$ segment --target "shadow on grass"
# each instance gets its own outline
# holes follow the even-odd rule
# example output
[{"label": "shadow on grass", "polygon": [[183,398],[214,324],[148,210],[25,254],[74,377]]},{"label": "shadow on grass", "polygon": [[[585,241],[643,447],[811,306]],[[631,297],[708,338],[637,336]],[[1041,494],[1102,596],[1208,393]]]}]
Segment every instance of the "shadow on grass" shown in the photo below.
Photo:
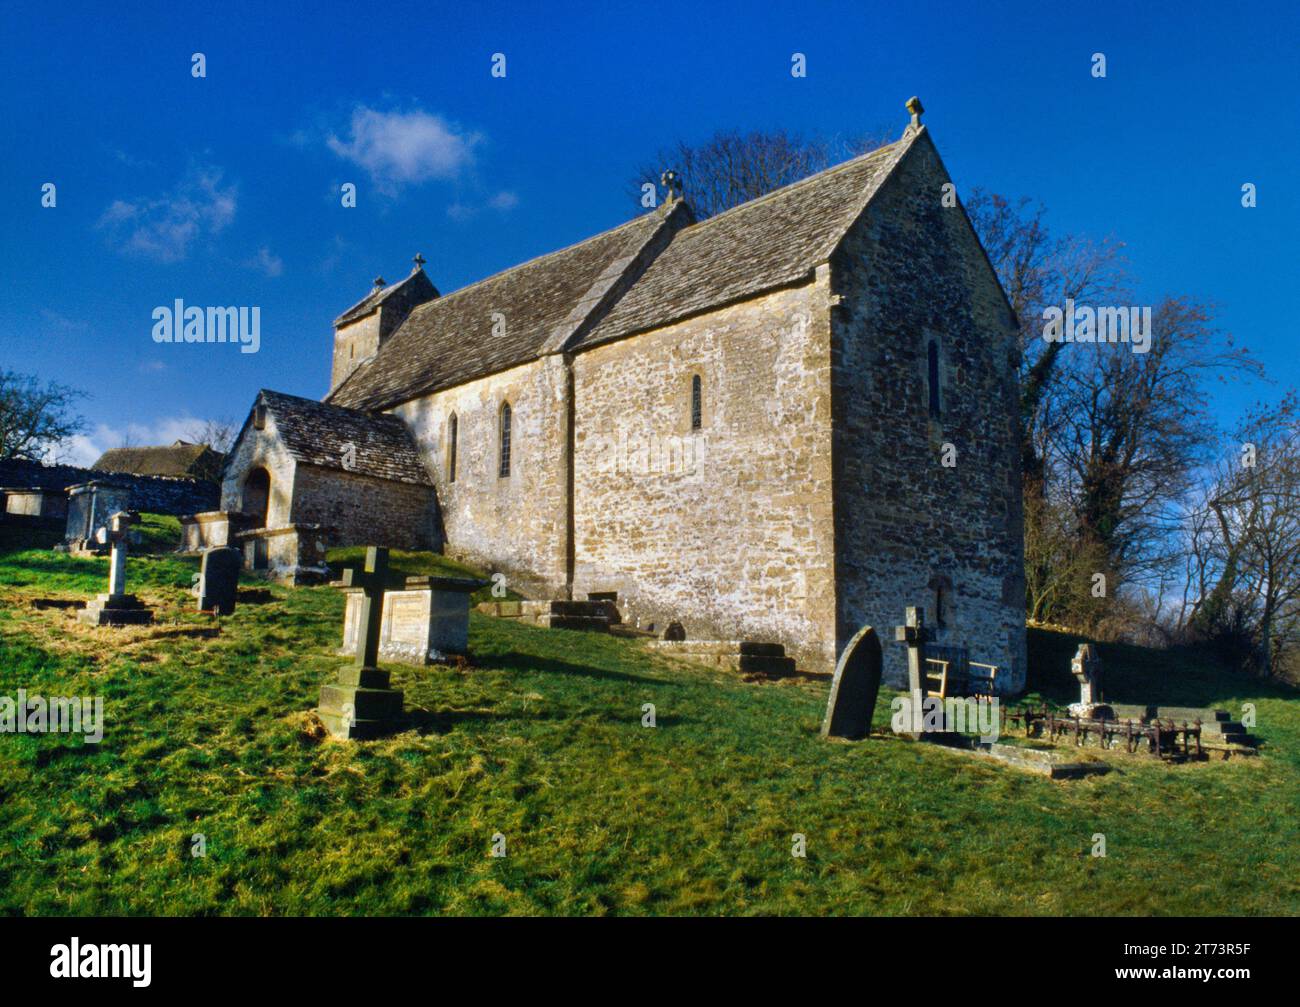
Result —
[{"label": "shadow on grass", "polygon": [[665,680],[585,665],[580,665],[552,658],[547,658],[514,652],[479,656],[484,668],[493,670],[566,675],[576,677],[661,686],[668,684]]},{"label": "shadow on grass", "polygon": [[[458,726],[478,723],[531,721],[536,722],[554,721],[567,723],[579,719],[626,726],[634,720],[639,721],[639,712],[636,718],[601,713],[593,710],[576,711],[564,708],[525,712],[515,710],[500,712],[494,710],[436,711],[409,709],[405,712],[406,729],[414,730],[421,735],[448,733]],[[670,714],[656,716],[656,728],[674,727],[691,722],[690,718]]]}]

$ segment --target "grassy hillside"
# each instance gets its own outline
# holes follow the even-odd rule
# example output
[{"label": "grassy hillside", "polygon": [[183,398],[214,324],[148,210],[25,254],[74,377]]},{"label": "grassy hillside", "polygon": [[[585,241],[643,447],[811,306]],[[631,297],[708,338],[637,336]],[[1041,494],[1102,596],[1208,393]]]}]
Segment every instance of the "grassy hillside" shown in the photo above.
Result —
[{"label": "grassy hillside", "polygon": [[[66,609],[33,607],[37,598],[86,598],[103,589],[108,563],[56,555],[0,534],[0,694],[103,695],[108,724],[102,745],[63,736],[0,735],[0,912],[40,914],[681,913],[1060,914],[1295,914],[1300,908],[1300,702],[1293,695],[1225,675],[1193,656],[1104,647],[1113,699],[1257,707],[1265,754],[1258,759],[1172,767],[1124,758],[1109,776],[1061,784],[889,736],[853,744],[822,741],[816,734],[828,690],[825,680],[756,685],[654,658],[635,640],[531,628],[472,615],[472,669],[390,667],[413,715],[413,729],[381,743],[322,742],[307,713],[336,667],[343,597],[330,588],[283,589],[219,622],[189,611],[193,561],[153,554],[130,559],[129,584],[158,610],[158,626],[96,631],[78,625]],[[1070,699],[1072,638],[1036,631],[1031,638],[1031,687],[1050,701]],[[790,856],[793,833],[806,835],[807,859]],[[1088,855],[1097,832],[1107,836],[1107,858]],[[640,726],[645,702],[656,705],[658,727]],[[506,836],[507,857],[490,858],[491,837]],[[193,834],[206,837],[207,857],[190,856]],[[398,557],[406,573],[427,567],[418,557]],[[888,724],[888,694],[877,709],[877,724]]]}]

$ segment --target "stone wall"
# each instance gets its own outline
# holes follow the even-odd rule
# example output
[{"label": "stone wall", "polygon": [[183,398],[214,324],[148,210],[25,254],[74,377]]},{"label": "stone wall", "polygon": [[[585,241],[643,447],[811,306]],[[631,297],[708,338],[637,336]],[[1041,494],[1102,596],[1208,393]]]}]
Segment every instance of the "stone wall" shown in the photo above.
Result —
[{"label": "stone wall", "polygon": [[[292,511],[296,463],[275,432],[274,418],[268,409],[263,430],[259,430],[249,423],[226,466],[226,476],[222,484],[220,509],[224,511],[244,511],[243,494],[243,482],[251,472],[258,468],[265,468],[271,478],[266,523],[266,527],[283,527],[295,521]],[[193,508],[194,512],[213,509],[209,508]]]},{"label": "stone wall", "polygon": [[[896,685],[906,682],[905,647],[891,641],[906,604],[925,606],[927,622],[936,623],[936,587],[947,594],[938,644],[968,647],[970,659],[1001,665],[1011,692],[1024,689],[1025,651],[1022,516],[1013,317],[960,206],[941,206],[942,186],[949,179],[927,136],[919,140],[863,218],[852,229],[832,263],[832,286],[844,301],[833,312],[836,493],[836,555],[840,645],[864,624],[874,625],[884,641],[885,678]],[[928,345],[938,344],[941,413],[929,415]],[[955,447],[955,466],[942,465],[944,444]]]},{"label": "stone wall", "polygon": [[[391,410],[410,426],[428,470],[434,474],[446,553],[494,572],[505,572],[508,584],[526,594],[561,597],[565,589],[567,561],[567,377],[563,359],[556,355],[408,402]],[[498,475],[500,415],[503,402],[509,402],[512,411],[511,472],[505,479]],[[448,479],[449,416],[458,417],[456,481]]]},{"label": "stone wall", "polygon": [[380,343],[380,328],[381,316],[377,310],[336,330],[332,358],[330,389],[335,389],[365,360],[377,353]]},{"label": "stone wall", "polygon": [[[753,638],[783,642],[806,669],[829,670],[835,657],[831,468],[828,276],[823,269],[816,282],[766,295],[652,332],[589,350],[574,358],[576,417],[575,454],[575,597],[594,591],[617,591],[624,617],[662,626],[675,618],[692,638]],[[694,374],[702,378],[702,428],[691,430],[691,385]]]},{"label": "stone wall", "polygon": [[437,531],[437,510],[432,487],[380,479],[352,472],[323,468],[298,462],[293,485],[292,513],[295,523],[320,524],[328,529],[331,543],[337,545],[377,545],[407,549],[429,549],[442,547]]}]

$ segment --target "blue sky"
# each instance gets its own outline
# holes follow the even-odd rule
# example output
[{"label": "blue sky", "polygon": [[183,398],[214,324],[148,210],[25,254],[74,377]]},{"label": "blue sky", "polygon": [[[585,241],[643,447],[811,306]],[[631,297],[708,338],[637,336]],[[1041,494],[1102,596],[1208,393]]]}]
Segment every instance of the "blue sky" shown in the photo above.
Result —
[{"label": "blue sky", "polygon": [[[0,247],[0,364],[86,389],[89,430],[70,455],[83,463],[129,434],[137,443],[165,442],[205,417],[243,418],[260,386],[318,398],[327,389],[333,317],[365,293],[376,274],[399,279],[418,250],[443,292],[624,221],[635,211],[626,190],[632,169],[677,139],[699,140],[718,128],[780,128],[835,135],[902,130],[907,97],[920,94],[933,135],[961,191],[977,185],[1043,201],[1054,229],[1123,239],[1145,303],[1173,291],[1217,303],[1221,325],[1263,360],[1274,383],[1216,389],[1215,413],[1228,423],[1248,404],[1300,384],[1293,311],[1284,303],[1296,287],[1297,167],[1300,162],[1300,16],[1295,5],[1102,4],[1051,12],[1042,3],[840,4],[806,1],[789,4],[238,4],[6,4],[0,13],[4,218]],[[260,352],[219,345],[160,345],[151,340],[152,310],[181,298],[188,304],[260,306]],[[1241,207],[1242,183],[1258,185],[1258,207]],[[357,207],[341,207],[342,183],[358,185]],[[791,53],[806,54],[807,77],[790,76]],[[1107,78],[1090,75],[1092,53],[1106,53]],[[41,207],[43,183],[57,185],[57,207]],[[205,54],[207,77],[191,76],[192,53]],[[506,54],[506,77],[489,73],[496,52]]]}]

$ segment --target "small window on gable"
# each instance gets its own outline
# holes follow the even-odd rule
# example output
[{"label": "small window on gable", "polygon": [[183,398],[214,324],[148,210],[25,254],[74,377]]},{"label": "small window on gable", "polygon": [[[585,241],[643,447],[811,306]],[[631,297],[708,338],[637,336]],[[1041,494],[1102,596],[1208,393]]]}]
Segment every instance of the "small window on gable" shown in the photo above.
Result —
[{"label": "small window on gable", "polygon": [[499,452],[499,478],[510,477],[511,467],[511,427],[512,411],[508,402],[502,404],[500,415]]},{"label": "small window on gable", "polygon": [[939,378],[939,349],[936,341],[930,340],[928,348],[928,390],[929,412],[932,417],[938,417],[941,412]]},{"label": "small window on gable", "polygon": [[691,381],[691,430],[698,430],[702,428],[702,378],[698,375],[693,375]]},{"label": "small window on gable", "polygon": [[446,466],[448,482],[453,484],[456,480],[458,427],[458,419],[455,413],[451,413],[448,421],[447,462]]}]

